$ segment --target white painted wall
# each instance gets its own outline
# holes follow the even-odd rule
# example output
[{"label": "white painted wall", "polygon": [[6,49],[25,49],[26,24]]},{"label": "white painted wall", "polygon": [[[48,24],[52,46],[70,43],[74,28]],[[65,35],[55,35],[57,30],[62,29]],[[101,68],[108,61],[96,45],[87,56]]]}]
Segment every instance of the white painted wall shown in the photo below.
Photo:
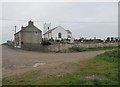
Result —
[{"label": "white painted wall", "polygon": [[[47,24],[46,22],[44,25],[43,34],[47,32],[49,30],[51,29],[51,23]],[[49,26],[49,29],[48,28]]]},{"label": "white painted wall", "polygon": [[[72,37],[72,35],[73,34],[68,34],[67,32],[65,29],[60,26],[57,27],[57,28],[52,31],[50,31],[52,32],[48,34],[48,33],[44,35],[44,38],[48,40],[52,38],[55,40],[67,39],[71,39]],[[58,36],[58,32],[59,33],[63,34],[61,36],[63,37],[59,38]],[[68,38],[68,35],[70,35],[71,37],[71,38]]]},{"label": "white painted wall", "polygon": [[44,34],[44,39],[50,40],[49,39],[48,34]]},{"label": "white painted wall", "polygon": [[[60,26],[59,26],[54,30],[52,31],[52,35],[53,39],[61,40],[62,39],[67,39],[67,33],[65,29]],[[62,38],[58,38],[58,33],[59,33],[63,34],[62,35],[61,34]]]}]

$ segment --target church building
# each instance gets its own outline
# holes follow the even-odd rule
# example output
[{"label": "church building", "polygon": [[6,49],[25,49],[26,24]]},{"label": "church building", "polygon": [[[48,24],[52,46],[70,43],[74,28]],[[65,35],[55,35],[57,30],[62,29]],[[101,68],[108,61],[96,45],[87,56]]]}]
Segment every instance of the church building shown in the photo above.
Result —
[{"label": "church building", "polygon": [[52,28],[51,27],[51,23],[47,24],[47,23],[44,24],[44,28],[43,32],[44,34],[43,35],[45,40],[51,40],[49,39],[57,40],[66,39],[73,40],[72,34],[70,30],[65,30],[63,27],[59,26]]}]

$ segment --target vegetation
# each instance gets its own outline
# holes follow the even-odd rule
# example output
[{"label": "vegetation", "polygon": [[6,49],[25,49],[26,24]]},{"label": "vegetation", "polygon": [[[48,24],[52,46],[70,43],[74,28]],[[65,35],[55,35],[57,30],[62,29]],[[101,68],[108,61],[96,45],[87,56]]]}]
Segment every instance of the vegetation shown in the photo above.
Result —
[{"label": "vegetation", "polygon": [[50,45],[52,44],[48,41],[44,41],[40,44],[45,45]]},{"label": "vegetation", "polygon": [[51,42],[49,43],[56,44],[70,44],[70,40],[69,39],[65,39],[57,40],[51,39],[47,41]]},{"label": "vegetation", "polygon": [[0,78],[0,86],[2,86],[2,78]]},{"label": "vegetation", "polygon": [[120,60],[118,56],[118,51],[117,49],[115,50],[109,51],[99,55],[95,58],[88,61],[83,61],[81,64],[81,62],[76,63],[77,67],[77,70],[72,73],[68,74],[64,74],[60,76],[55,75],[51,75],[46,77],[42,79],[36,78],[40,75],[39,72],[31,72],[23,75],[17,76],[15,76],[3,78],[3,84],[18,84],[23,85],[27,84],[34,85],[65,85],[95,85],[95,86],[100,85],[119,85],[118,76],[118,63]]},{"label": "vegetation", "polygon": [[116,47],[102,47],[90,48],[81,48],[77,47],[73,47],[68,49],[73,52],[80,52],[87,51],[91,51],[104,50],[110,50],[114,48],[118,48]]},{"label": "vegetation", "polygon": [[107,37],[107,38],[103,40],[101,39],[97,39],[95,36],[94,39],[90,38],[91,39],[86,39],[82,37],[81,37],[78,39],[73,40],[77,43],[81,43],[79,42],[86,43],[100,43],[107,42],[105,43],[114,42],[118,42],[120,40],[116,37]]}]

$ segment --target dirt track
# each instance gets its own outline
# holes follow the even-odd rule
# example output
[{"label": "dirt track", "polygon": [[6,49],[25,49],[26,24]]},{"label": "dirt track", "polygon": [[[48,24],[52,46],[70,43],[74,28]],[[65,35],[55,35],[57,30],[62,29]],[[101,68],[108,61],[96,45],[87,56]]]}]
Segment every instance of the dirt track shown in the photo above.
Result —
[{"label": "dirt track", "polygon": [[[2,46],[2,71],[3,77],[19,74],[30,70],[36,70],[38,69],[43,71],[43,73],[45,73],[44,70],[49,73],[50,68],[52,72],[57,71],[62,70],[62,68],[66,67],[65,65],[66,63],[68,68],[69,66],[69,69],[66,70],[66,68],[64,69],[69,72],[70,68],[72,68],[74,68],[70,66],[69,63],[77,62],[78,61],[82,61],[88,59],[93,58],[97,55],[104,52],[105,51],[99,51],[87,52],[71,53],[45,53],[37,52],[27,51],[12,49],[6,46]],[[39,63],[42,64],[37,67],[34,66],[36,66],[35,64],[37,63],[38,65]],[[53,69],[52,67],[54,67],[54,71]]]}]

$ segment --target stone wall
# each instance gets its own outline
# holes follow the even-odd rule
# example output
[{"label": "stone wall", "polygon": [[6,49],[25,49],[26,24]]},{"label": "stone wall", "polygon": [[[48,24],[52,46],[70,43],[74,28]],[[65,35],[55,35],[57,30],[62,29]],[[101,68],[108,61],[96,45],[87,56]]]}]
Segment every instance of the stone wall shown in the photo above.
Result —
[{"label": "stone wall", "polygon": [[32,52],[32,50],[36,51],[49,52],[65,52],[69,51],[69,48],[75,48],[73,47],[84,48],[92,48],[105,47],[114,47],[118,46],[118,43],[96,43],[92,44],[94,43],[89,44],[85,43],[87,44],[82,43],[80,44],[57,44],[46,46],[44,46],[40,44],[24,44],[22,45],[22,49],[27,50],[31,50]]},{"label": "stone wall", "polygon": [[7,45],[11,47],[14,47],[14,42],[10,41],[7,41]]},{"label": "stone wall", "polygon": [[27,44],[22,44],[21,47],[21,49],[25,50],[34,51],[38,51],[47,52],[48,50],[48,46],[43,46],[40,44],[31,44],[25,43]]},{"label": "stone wall", "polygon": [[58,52],[61,51],[65,52],[69,50],[69,48],[75,48],[73,47],[84,48],[92,48],[105,47],[114,47],[118,46],[118,43],[96,43],[92,44],[94,43],[88,44],[80,43],[82,44],[59,44],[47,46],[49,47],[47,48],[50,52],[51,51],[57,52],[58,50]]}]

